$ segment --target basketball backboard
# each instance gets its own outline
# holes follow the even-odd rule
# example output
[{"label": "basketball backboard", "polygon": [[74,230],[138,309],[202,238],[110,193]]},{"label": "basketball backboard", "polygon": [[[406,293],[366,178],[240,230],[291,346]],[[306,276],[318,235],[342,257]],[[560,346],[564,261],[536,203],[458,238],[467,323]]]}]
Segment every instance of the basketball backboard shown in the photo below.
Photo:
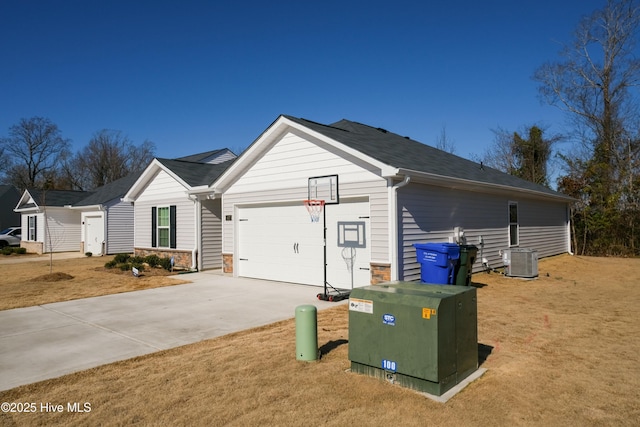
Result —
[{"label": "basketball backboard", "polygon": [[328,175],[326,176],[309,177],[308,182],[308,199],[313,200],[324,200],[325,205],[332,204],[339,204],[339,198],[338,175]]}]

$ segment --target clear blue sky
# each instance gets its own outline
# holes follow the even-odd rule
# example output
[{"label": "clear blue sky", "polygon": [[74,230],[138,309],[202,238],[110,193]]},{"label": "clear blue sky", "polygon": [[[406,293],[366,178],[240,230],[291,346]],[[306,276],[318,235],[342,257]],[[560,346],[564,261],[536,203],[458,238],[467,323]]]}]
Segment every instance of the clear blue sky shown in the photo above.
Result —
[{"label": "clear blue sky", "polygon": [[7,136],[9,127],[23,118],[39,116],[50,118],[73,143],[74,151],[84,146],[98,129],[119,129],[137,145],[146,139],[155,142],[157,157],[177,157],[223,147],[235,149],[251,144],[281,113],[329,124],[343,118],[381,127],[434,146],[443,127],[457,154],[468,158],[482,153],[494,139],[493,129],[519,130],[523,125],[540,124],[553,133],[563,132],[564,116],[557,108],[541,104],[531,75],[543,62],[556,59],[561,42],[568,42],[580,17],[604,6],[605,0],[385,1],[276,1],[3,0],[0,4],[0,136]]}]

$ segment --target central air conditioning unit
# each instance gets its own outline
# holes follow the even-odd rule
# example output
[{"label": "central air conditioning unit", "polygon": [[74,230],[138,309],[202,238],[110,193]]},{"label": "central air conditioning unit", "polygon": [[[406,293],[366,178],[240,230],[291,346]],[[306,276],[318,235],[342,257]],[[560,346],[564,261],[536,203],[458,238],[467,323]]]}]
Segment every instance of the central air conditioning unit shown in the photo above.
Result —
[{"label": "central air conditioning unit", "polygon": [[503,262],[505,266],[505,275],[511,277],[533,278],[538,276],[538,258],[537,251],[532,249],[517,248],[503,250]]}]

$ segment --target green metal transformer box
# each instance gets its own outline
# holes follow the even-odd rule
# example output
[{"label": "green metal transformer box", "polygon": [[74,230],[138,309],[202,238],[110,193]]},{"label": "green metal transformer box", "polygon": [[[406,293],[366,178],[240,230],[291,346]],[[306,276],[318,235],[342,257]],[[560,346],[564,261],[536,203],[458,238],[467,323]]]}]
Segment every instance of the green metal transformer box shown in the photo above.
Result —
[{"label": "green metal transformer box", "polygon": [[476,288],[466,286],[432,285],[409,282],[392,282],[384,284],[352,289],[349,301],[349,356],[352,371],[387,380],[405,387],[440,396],[477,370],[478,364]]}]

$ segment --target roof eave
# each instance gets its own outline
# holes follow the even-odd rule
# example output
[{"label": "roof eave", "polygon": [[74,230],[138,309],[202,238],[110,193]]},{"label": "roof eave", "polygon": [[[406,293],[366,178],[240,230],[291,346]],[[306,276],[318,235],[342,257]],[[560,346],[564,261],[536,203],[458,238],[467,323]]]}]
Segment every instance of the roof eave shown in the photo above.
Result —
[{"label": "roof eave", "polygon": [[79,206],[69,205],[64,207],[66,207],[73,210],[82,210],[91,211],[100,210],[104,210],[104,205],[102,204],[95,204],[93,205],[87,205]]},{"label": "roof eave", "polygon": [[214,198],[215,197],[216,193],[214,188],[208,185],[203,185],[195,187],[194,187],[187,191],[188,196],[205,196],[210,199]]},{"label": "roof eave", "polygon": [[575,199],[565,195],[548,193],[524,188],[465,179],[412,170],[406,169],[396,169],[396,177],[411,176],[414,182],[416,181],[451,188],[473,191],[486,191],[496,193],[514,192],[525,193],[533,197],[548,199],[553,199],[569,203],[575,201]]}]

